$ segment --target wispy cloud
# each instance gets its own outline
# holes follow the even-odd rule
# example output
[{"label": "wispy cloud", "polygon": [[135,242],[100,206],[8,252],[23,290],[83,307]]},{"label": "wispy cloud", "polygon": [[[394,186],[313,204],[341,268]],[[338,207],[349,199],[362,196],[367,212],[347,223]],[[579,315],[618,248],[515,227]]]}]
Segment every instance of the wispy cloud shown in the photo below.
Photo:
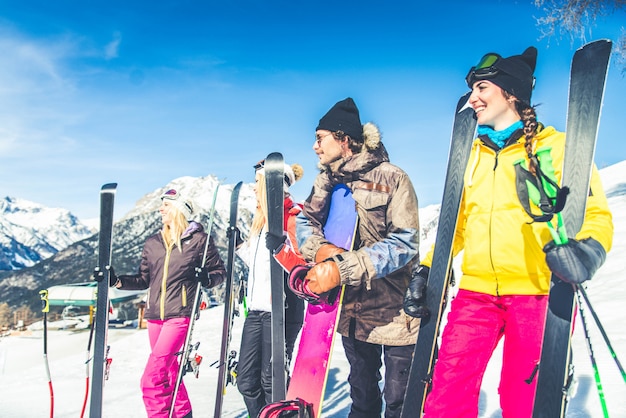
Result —
[{"label": "wispy cloud", "polygon": [[119,49],[122,39],[121,32],[117,31],[113,33],[113,39],[105,47],[105,59],[110,60],[119,57]]}]

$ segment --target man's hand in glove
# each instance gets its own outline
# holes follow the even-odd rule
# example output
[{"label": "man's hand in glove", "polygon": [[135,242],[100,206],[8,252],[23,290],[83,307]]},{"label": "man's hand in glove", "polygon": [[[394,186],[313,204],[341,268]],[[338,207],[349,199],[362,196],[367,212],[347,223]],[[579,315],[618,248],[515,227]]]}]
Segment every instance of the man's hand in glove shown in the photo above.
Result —
[{"label": "man's hand in glove", "polygon": [[430,267],[420,265],[413,274],[403,300],[403,309],[407,315],[417,318],[427,318],[430,314],[426,302],[426,291]]},{"label": "man's hand in glove", "polygon": [[317,264],[310,269],[305,278],[308,288],[313,292],[317,294],[321,294],[331,290],[341,284],[341,279],[339,270],[337,264],[333,261],[328,261],[322,262]]},{"label": "man's hand in glove", "polygon": [[328,244],[324,244],[320,246],[320,247],[316,253],[315,258],[315,262],[318,263],[322,262],[338,254],[345,252],[346,250],[329,243]]}]

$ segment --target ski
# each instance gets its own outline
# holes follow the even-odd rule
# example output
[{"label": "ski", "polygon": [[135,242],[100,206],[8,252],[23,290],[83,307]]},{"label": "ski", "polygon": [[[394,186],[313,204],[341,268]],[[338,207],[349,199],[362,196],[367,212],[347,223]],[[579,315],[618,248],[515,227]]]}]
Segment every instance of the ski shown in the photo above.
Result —
[{"label": "ski", "polygon": [[446,175],[432,263],[429,274],[426,299],[430,317],[422,318],[410,372],[401,416],[405,418],[421,416],[425,398],[428,392],[437,351],[437,340],[448,288],[448,274],[451,264],[452,246],[464,183],[463,179],[473,140],[476,124],[473,110],[466,106],[470,93],[466,93],[458,102],[454,120]]},{"label": "ski", "polygon": [[[566,128],[566,140],[563,171],[561,184],[571,189],[562,213],[565,227],[570,236],[574,236],[580,229],[583,223],[597,136],[599,120],[612,44],[610,40],[598,40],[585,45],[575,52],[571,67],[568,110]],[[573,312],[576,307],[574,287],[557,279],[553,275],[545,326],[533,413],[533,418],[546,417],[560,417],[564,416],[568,398],[568,388],[571,373],[571,341]]]},{"label": "ski", "polygon": [[[272,349],[272,401],[277,401],[285,398],[286,386],[285,347],[284,316],[285,301],[284,288],[284,270],[270,252],[271,298],[272,302],[271,323]],[[284,165],[283,156],[279,153],[275,152],[268,155],[264,163],[267,197],[267,217],[268,233],[279,236],[284,234],[283,220],[284,216]]]},{"label": "ski", "polygon": [[[196,378],[198,377],[199,367],[202,357],[196,353],[200,343],[198,342],[194,344],[191,343],[195,323],[199,316],[200,306],[203,291],[200,281],[198,281],[190,318],[190,321],[182,348],[178,354],[180,355],[179,366],[169,413],[169,418],[172,418],[180,385],[186,372],[193,372]],[[216,202],[219,188],[219,183],[215,186],[209,218],[209,224],[206,230],[207,236],[202,260],[200,268],[204,268],[207,254],[211,236],[211,232],[214,219]]]},{"label": "ski", "polygon": [[234,265],[234,259],[236,247],[236,227],[238,215],[238,208],[239,192],[243,182],[239,182],[233,187],[230,204],[229,237],[224,298],[224,315],[220,353],[218,369],[218,379],[214,415],[215,418],[221,418],[222,413],[223,399],[227,379],[228,359],[228,352],[231,336],[232,320],[233,302],[234,296],[233,287]]},{"label": "ski", "polygon": [[[329,304],[321,302],[322,298],[316,303],[308,302],[302,328],[286,399],[291,401],[302,400],[312,405],[313,417],[320,418],[333,347],[335,332],[341,309],[341,300],[343,293],[343,286],[334,296],[328,298]],[[324,229],[325,237],[333,244],[348,250],[352,249],[358,223],[355,203],[350,190],[346,185],[340,184],[335,187],[332,193],[329,212]],[[309,266],[300,266],[292,269],[292,275],[300,268],[308,270]]]},{"label": "ski", "polygon": [[109,315],[109,283],[110,271],[104,267],[111,265],[112,251],[112,240],[114,199],[117,186],[116,182],[102,185],[100,196],[100,222],[98,256],[98,266],[103,274],[98,277],[96,309],[95,315],[94,358],[92,372],[92,380],[90,410],[90,418],[100,418],[102,414],[104,382],[108,376],[108,372],[111,360],[108,356],[109,349],[107,339]]}]

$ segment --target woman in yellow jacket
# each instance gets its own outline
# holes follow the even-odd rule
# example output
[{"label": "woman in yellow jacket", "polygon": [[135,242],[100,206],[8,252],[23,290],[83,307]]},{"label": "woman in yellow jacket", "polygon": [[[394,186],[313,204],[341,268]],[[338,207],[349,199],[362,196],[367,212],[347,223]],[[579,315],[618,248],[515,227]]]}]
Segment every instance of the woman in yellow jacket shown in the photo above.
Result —
[{"label": "woman in yellow jacket", "polygon": [[[555,182],[560,183],[566,135],[538,122],[530,100],[534,79],[537,50],[531,46],[522,54],[505,58],[489,53],[469,73],[466,80],[472,92],[468,102],[476,113],[478,132],[465,173],[463,194],[453,247],[453,256],[464,250],[459,292],[452,302],[433,376],[432,390],[426,399],[425,414],[429,417],[477,417],[481,381],[490,358],[500,339],[504,337],[503,362],[499,392],[503,417],[531,417],[536,381],[533,373],[539,362],[551,273],[566,282],[577,283],[590,279],[604,260],[612,242],[613,229],[611,216],[597,170],[593,167],[584,223],[579,233],[565,245],[556,247],[546,222],[534,222],[533,216],[540,216],[542,211],[516,188],[516,165],[521,161],[531,174],[537,173],[537,150],[546,150],[552,156]],[[425,312],[424,295],[432,254],[432,250],[422,262],[413,277],[404,301],[404,309],[410,315],[421,317]]]}]

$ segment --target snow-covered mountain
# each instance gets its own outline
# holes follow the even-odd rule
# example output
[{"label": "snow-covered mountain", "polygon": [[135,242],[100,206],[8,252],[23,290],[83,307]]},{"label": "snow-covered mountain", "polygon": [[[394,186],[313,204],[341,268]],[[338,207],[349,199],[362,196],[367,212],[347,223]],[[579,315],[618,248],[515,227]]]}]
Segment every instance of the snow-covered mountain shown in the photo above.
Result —
[{"label": "snow-covered mountain", "polygon": [[48,258],[72,244],[94,234],[95,230],[82,222],[67,210],[59,208],[49,208],[27,200],[11,197],[6,197],[0,200],[0,270],[17,270],[28,267]]},{"label": "snow-covered mountain", "polygon": [[[13,308],[26,304],[36,307],[40,304],[38,293],[40,289],[54,285],[88,281],[97,261],[96,257],[98,236],[82,224],[68,212],[61,209],[47,209],[19,199],[6,199],[0,202],[0,242],[3,252],[0,256],[6,258],[10,249],[20,248],[24,254],[34,253],[35,249],[46,248],[46,244],[37,244],[34,240],[17,239],[17,231],[9,235],[15,244],[5,245],[7,225],[23,234],[47,239],[49,247],[55,248],[58,252],[40,256],[40,263],[15,271],[0,271],[0,302],[7,302]],[[206,227],[214,190],[220,181],[214,176],[200,177],[183,177],[175,179],[163,187],[146,194],[138,200],[134,208],[126,214],[114,225],[113,264],[118,272],[133,272],[137,267],[145,239],[159,229],[161,224],[158,209],[160,202],[159,197],[166,189],[175,188],[195,202],[196,218]],[[230,197],[234,184],[224,184],[219,187],[213,230],[213,235],[224,259],[226,259],[227,238],[225,232],[230,217]],[[599,170],[609,198],[626,195],[626,161]],[[435,240],[440,205],[430,205],[420,209],[421,241],[421,254],[425,253]],[[252,184],[243,184],[239,201],[240,212],[238,224],[243,233],[247,233],[255,206],[255,200]],[[87,229],[86,238],[73,231],[81,225]],[[7,265],[18,266],[18,262],[25,256],[11,258]],[[64,219],[64,215],[69,221],[64,226],[60,226],[58,219]]]},{"label": "snow-covered mountain", "polygon": [[[157,189],[140,198],[133,209],[114,224],[113,245],[113,265],[118,273],[132,273],[138,268],[141,251],[147,237],[157,232],[161,226],[158,210],[160,203],[159,196],[168,189],[175,188],[194,202],[195,208],[194,218],[207,227],[214,191],[219,182],[215,176],[198,177],[183,177],[173,180],[162,188]],[[89,281],[93,269],[97,263],[97,250],[98,234],[89,229],[88,238],[76,236],[65,244],[63,249],[34,265],[18,270],[0,272],[0,302],[6,302],[13,308],[26,304],[35,309],[40,305],[38,291],[54,285]],[[226,257],[227,239],[225,232],[230,216],[230,198],[234,184],[224,184],[219,186],[212,234],[225,261]],[[255,206],[255,197],[251,184],[243,184],[240,192],[238,224],[243,233],[247,233]],[[26,230],[29,224],[33,226],[31,234],[37,233],[48,238],[57,235],[62,231],[69,235],[69,227],[54,226],[51,220],[46,224],[45,220],[35,223],[25,216],[21,223]],[[2,215],[2,221],[19,218]],[[22,211],[25,205],[19,204]],[[39,208],[43,213],[45,208]]]}]

